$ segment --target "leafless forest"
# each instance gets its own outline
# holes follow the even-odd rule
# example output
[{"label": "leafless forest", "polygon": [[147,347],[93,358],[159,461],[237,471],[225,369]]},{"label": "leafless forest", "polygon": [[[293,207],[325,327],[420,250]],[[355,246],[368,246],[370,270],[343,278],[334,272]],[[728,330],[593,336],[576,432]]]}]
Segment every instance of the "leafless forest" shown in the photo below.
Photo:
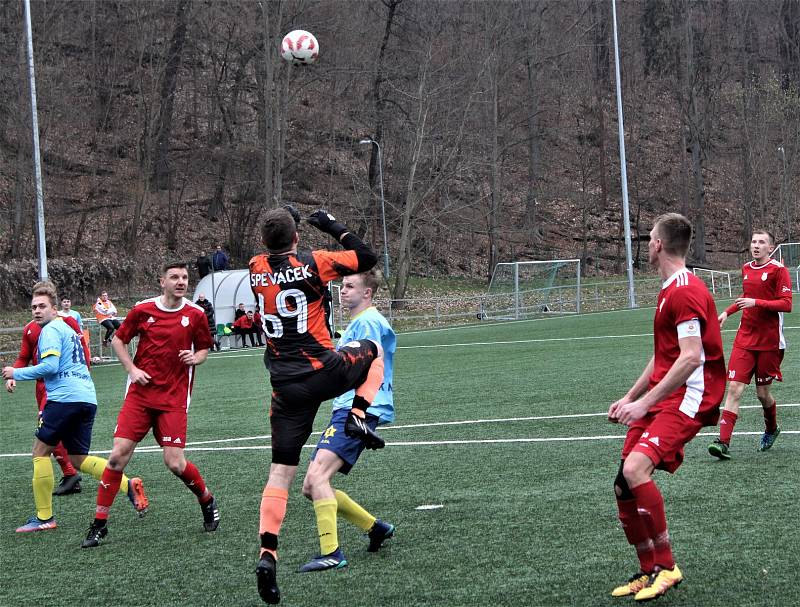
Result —
[{"label": "leafless forest", "polygon": [[[292,200],[305,214],[319,207],[329,208],[381,250],[380,173],[382,169],[394,298],[405,295],[409,274],[486,276],[497,261],[580,256],[589,275],[622,271],[624,262],[611,0],[433,0],[31,1],[48,242],[54,277],[89,291],[100,280],[136,280],[165,257],[193,259],[202,250],[223,242],[240,265],[257,249],[257,224],[265,209]],[[696,227],[693,261],[713,267],[734,267],[754,224],[772,229],[780,241],[799,239],[796,195],[800,117],[800,0],[630,0],[617,3],[632,229],[637,260],[646,256],[640,242],[654,215],[671,209],[688,214]],[[4,256],[0,293],[9,298],[30,280],[36,250],[30,112],[22,1],[0,2],[0,249]],[[321,58],[313,67],[290,67],[277,53],[283,34],[298,27],[313,32],[321,44]],[[313,244],[326,244],[315,234],[303,234]]]}]

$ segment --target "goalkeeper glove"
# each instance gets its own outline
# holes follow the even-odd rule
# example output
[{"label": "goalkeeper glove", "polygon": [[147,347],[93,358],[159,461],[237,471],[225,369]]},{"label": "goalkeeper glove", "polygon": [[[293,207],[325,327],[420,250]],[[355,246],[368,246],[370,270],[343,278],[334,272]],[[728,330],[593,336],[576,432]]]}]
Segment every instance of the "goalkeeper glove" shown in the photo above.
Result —
[{"label": "goalkeeper glove", "polygon": [[297,228],[301,222],[301,217],[298,211],[293,205],[289,204],[286,204],[282,207],[291,214]]},{"label": "goalkeeper glove", "polygon": [[338,241],[339,241],[341,237],[348,229],[342,224],[336,221],[335,217],[324,210],[321,209],[311,214],[308,219],[308,223],[320,230],[330,235]]},{"label": "goalkeeper glove", "polygon": [[351,409],[348,414],[345,424],[345,433],[348,437],[361,440],[365,448],[375,450],[384,448],[385,444],[384,439],[374,432],[366,423],[365,419],[357,415]]}]

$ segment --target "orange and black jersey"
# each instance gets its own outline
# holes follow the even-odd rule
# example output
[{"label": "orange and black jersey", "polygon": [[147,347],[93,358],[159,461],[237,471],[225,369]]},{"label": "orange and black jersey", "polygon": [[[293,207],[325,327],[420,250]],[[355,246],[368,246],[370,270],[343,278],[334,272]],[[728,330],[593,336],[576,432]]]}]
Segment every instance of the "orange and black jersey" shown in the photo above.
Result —
[{"label": "orange and black jersey", "polygon": [[324,299],[327,283],[341,277],[369,270],[378,261],[375,253],[354,234],[348,233],[342,239],[342,244],[349,250],[336,252],[320,250],[310,252],[257,255],[250,260],[249,267],[251,288],[262,311],[263,327],[267,337],[267,353],[272,384],[292,381],[326,366],[336,355],[327,325]]}]

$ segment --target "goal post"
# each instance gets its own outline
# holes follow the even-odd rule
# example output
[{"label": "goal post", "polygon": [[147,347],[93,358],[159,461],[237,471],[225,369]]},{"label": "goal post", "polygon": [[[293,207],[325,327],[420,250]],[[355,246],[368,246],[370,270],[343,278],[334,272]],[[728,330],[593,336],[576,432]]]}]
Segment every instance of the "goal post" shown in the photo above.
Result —
[{"label": "goal post", "polygon": [[730,272],[713,270],[705,268],[693,267],[691,272],[704,281],[713,295],[715,296],[719,295],[723,296],[727,293],[728,298],[732,298],[732,289]]},{"label": "goal post", "polygon": [[496,265],[486,294],[482,300],[479,318],[484,319],[517,320],[545,314],[574,314],[581,312],[580,259],[564,259],[562,260],[501,262]]}]

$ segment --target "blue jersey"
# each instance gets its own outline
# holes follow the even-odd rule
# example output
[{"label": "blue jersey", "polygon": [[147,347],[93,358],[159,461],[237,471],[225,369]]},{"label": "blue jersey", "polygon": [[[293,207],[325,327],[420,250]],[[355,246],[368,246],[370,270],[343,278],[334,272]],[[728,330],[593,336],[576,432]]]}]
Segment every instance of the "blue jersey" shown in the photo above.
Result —
[{"label": "blue jersey", "polygon": [[[369,307],[358,314],[353,318],[342,336],[338,345],[342,346],[352,341],[370,339],[381,344],[384,351],[384,379],[371,406],[367,409],[368,413],[380,418],[380,423],[389,423],[394,421],[395,414],[394,410],[392,385],[393,379],[393,359],[396,348],[396,335],[384,316],[374,307]],[[333,410],[351,408],[355,390],[351,390],[333,399]]]},{"label": "blue jersey", "polygon": [[82,318],[79,312],[75,311],[77,310],[70,309],[68,313],[71,317],[75,319],[81,331],[83,331]]},{"label": "blue jersey", "polygon": [[57,318],[43,326],[37,345],[39,363],[33,366],[14,369],[14,380],[27,380],[44,379],[48,402],[61,402],[68,403],[77,402],[97,404],[95,388],[87,366],[80,336],[61,319]]}]

